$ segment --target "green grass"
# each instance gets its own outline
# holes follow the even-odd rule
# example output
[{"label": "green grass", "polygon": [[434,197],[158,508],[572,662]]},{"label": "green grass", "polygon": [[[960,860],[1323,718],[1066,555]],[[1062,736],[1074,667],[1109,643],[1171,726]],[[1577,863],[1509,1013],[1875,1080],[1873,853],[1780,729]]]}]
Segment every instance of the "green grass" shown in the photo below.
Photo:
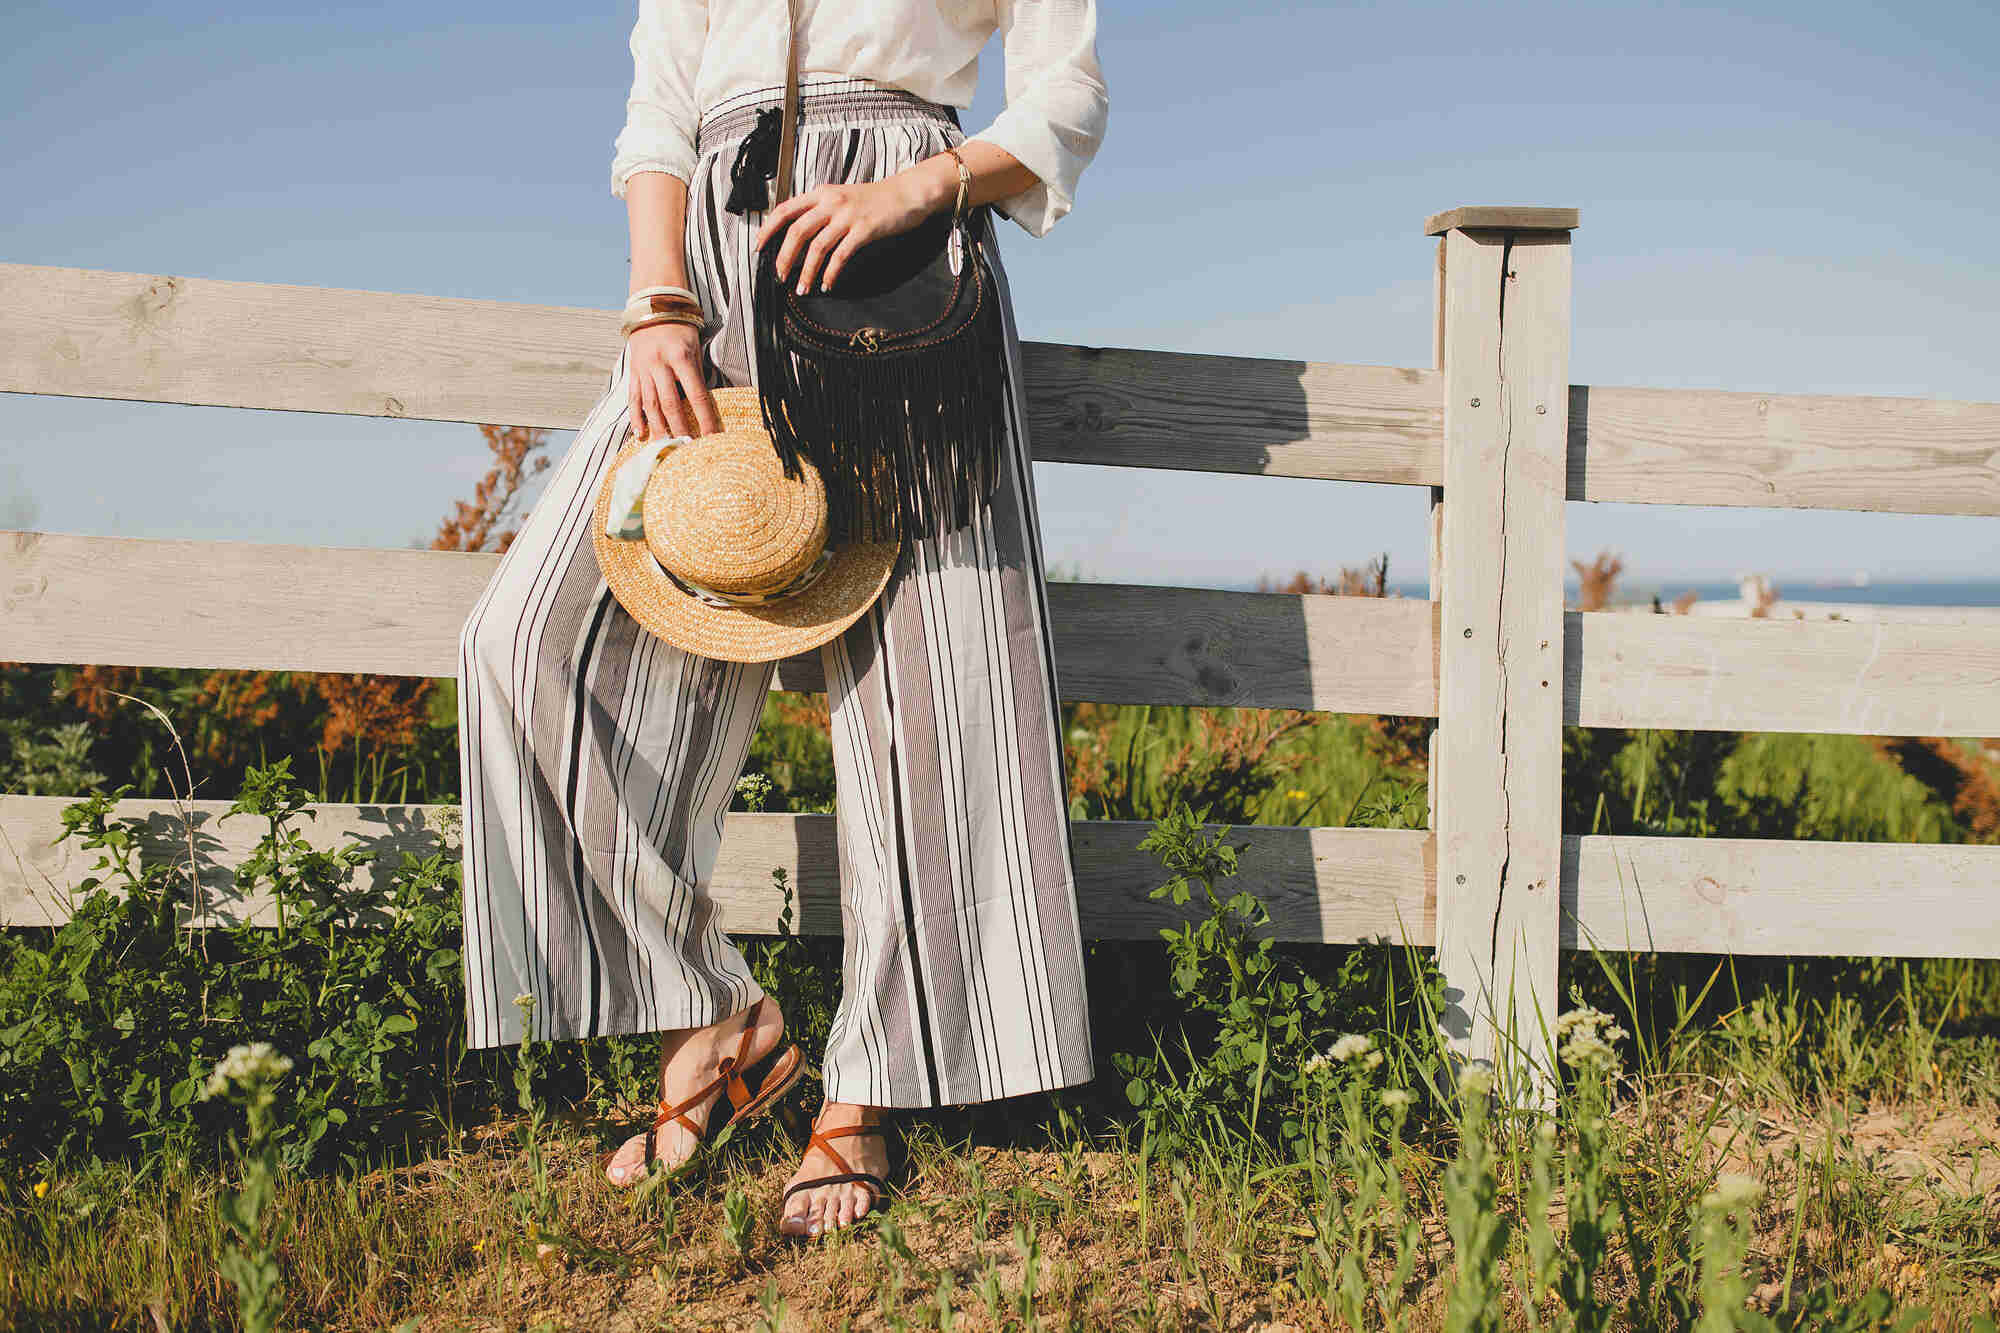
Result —
[{"label": "green grass", "polygon": [[[548,1117],[537,1152],[523,1152],[524,1112],[448,1127],[424,1146],[357,1171],[283,1178],[267,1214],[285,1282],[284,1328],[752,1328],[783,1306],[782,1328],[1328,1328],[1704,1328],[1885,1326],[1889,1311],[1925,1311],[1929,1327],[1979,1329],[2000,1299],[2000,1053],[1991,1039],[1918,1037],[1888,1018],[1858,1043],[1873,1059],[1826,1059],[1804,1098],[1777,1074],[1789,1039],[1738,1006],[1732,1020],[1674,1047],[1650,1073],[1599,1086],[1574,1081],[1554,1121],[1499,1109],[1474,1117],[1418,1087],[1409,1120],[1381,1103],[1397,1069],[1420,1070],[1435,1057],[1419,1031],[1377,1034],[1383,1063],[1331,1062],[1302,1107],[1316,1121],[1310,1150],[1295,1155],[1219,1121],[1169,1154],[1132,1129],[1047,1107],[1040,1123],[1002,1126],[967,1109],[915,1122],[901,1197],[888,1213],[816,1247],[781,1241],[770,1219],[797,1145],[771,1121],[678,1178],[629,1194],[602,1186],[591,1159],[620,1129],[583,1111]],[[0,1223],[0,1325],[37,1329],[233,1327],[234,1295],[219,1275],[229,1238],[216,1213],[230,1173],[157,1162],[25,1175],[12,1185]],[[1702,1201],[1733,1175],[1757,1183],[1729,1213]],[[1613,1213],[1600,1240],[1578,1242],[1578,1221],[1603,1217]],[[1595,1259],[1587,1304],[1574,1298],[1585,1254]],[[1886,1054],[1921,1041],[1919,1064]]]},{"label": "green grass", "polygon": [[[1163,893],[1180,883],[1194,920],[1157,944],[1094,942],[1088,950],[1099,1080],[1085,1088],[911,1120],[911,1169],[896,1207],[852,1232],[806,1249],[779,1240],[770,1218],[800,1145],[781,1123],[761,1122],[689,1173],[628,1195],[601,1184],[592,1162],[641,1120],[653,1058],[646,1037],[465,1053],[456,997],[456,869],[449,856],[408,864],[393,879],[406,911],[392,926],[355,929],[342,885],[353,865],[290,840],[303,790],[279,769],[251,768],[243,808],[271,829],[249,874],[288,906],[285,932],[218,931],[196,941],[170,927],[182,885],[127,858],[105,799],[76,812],[77,835],[106,855],[107,895],[64,930],[0,934],[0,1329],[244,1327],[241,1284],[275,1271],[280,1329],[942,1328],[1867,1329],[1898,1324],[1987,1331],[2000,1298],[2000,970],[1993,962],[1564,955],[1564,1009],[1593,1005],[1618,1026],[1614,1071],[1581,1044],[1558,1070],[1553,1116],[1462,1099],[1431,1022],[1437,983],[1426,950],[1269,946],[1258,931],[1260,868],[1212,836],[1215,823],[1424,825],[1423,725],[1297,714],[1066,705],[1075,816],[1151,822]],[[1569,730],[1565,735],[1566,825],[1573,831],[1951,841],[1977,836],[1950,793],[1859,738]],[[830,809],[831,753],[802,696],[772,696],[742,791],[749,808]],[[753,940],[753,962],[804,1042],[824,1033],[838,979],[838,940]],[[227,1047],[266,1035],[291,1057],[265,1134],[248,1141],[236,1110],[194,1094]]]}]

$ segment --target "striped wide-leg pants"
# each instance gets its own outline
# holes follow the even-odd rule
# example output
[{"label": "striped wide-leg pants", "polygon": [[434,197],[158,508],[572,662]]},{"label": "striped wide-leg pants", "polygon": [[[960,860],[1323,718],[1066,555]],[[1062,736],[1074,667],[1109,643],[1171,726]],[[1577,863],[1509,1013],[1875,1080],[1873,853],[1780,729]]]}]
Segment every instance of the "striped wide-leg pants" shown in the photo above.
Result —
[{"label": "striped wide-leg pants", "polygon": [[[843,928],[843,993],[822,1068],[830,1100],[890,1107],[972,1102],[1075,1084],[1093,1075],[1063,757],[1040,539],[1023,413],[1018,338],[1000,272],[1011,377],[1011,466],[973,523],[937,539],[908,541],[878,604],[821,652],[831,711]],[[746,1007],[761,995],[741,953],[722,930],[710,888],[725,819],[776,665],[721,662],[680,650],[637,627],[601,579],[587,531],[595,490],[628,427],[627,364],[622,351],[606,386],[461,631],[460,714],[464,816],[464,962],[471,1047],[706,1025]],[[710,320],[704,334],[711,384],[752,383],[746,319],[754,233],[762,215],[725,212],[730,166],[763,94],[719,107],[704,120],[685,233],[691,278]],[[961,140],[950,113],[905,93],[846,83],[807,91],[797,140],[796,187],[879,179]],[[533,996],[531,1032],[515,1000]]]}]

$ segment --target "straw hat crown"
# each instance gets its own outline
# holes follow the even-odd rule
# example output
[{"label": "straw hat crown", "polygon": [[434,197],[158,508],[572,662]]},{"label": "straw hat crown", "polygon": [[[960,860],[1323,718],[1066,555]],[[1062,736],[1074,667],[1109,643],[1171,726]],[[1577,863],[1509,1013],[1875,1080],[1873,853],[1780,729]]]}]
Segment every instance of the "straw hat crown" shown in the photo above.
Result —
[{"label": "straw hat crown", "polygon": [[[815,648],[845,631],[883,594],[901,551],[901,541],[855,541],[829,547],[830,524],[824,479],[808,460],[800,476],[788,477],[775,450],[754,390],[738,386],[711,391],[723,424],[720,431],[667,444],[649,465],[637,460],[649,447],[627,436],[598,483],[591,536],[605,581],[618,601],[645,630],[676,646],[717,660],[766,662]],[[641,531],[634,537],[623,511],[633,482],[620,476],[627,462],[648,468],[634,507]],[[620,515],[613,515],[613,492],[620,492]]]},{"label": "straw hat crown", "polygon": [[781,462],[768,444],[728,433],[699,437],[665,452],[649,478],[642,503],[646,543],[664,568],[692,582],[729,594],[755,594],[781,589],[811,567],[825,545],[829,525],[823,484],[818,472],[807,465],[801,478],[785,478]]}]

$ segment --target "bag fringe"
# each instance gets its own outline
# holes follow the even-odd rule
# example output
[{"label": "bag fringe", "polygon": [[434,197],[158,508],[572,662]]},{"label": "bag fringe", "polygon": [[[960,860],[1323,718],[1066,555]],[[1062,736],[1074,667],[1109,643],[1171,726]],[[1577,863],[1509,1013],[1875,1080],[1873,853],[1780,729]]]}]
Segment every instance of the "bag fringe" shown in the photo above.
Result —
[{"label": "bag fringe", "polygon": [[986,285],[981,308],[962,334],[933,347],[871,354],[810,354],[780,340],[786,307],[772,254],[757,264],[752,297],[753,348],[760,403],[787,478],[800,478],[800,459],[811,460],[826,485],[830,542],[935,537],[971,523],[974,507],[988,501],[997,483],[1007,442],[1008,394],[1004,332],[991,275],[978,246],[968,246]]}]

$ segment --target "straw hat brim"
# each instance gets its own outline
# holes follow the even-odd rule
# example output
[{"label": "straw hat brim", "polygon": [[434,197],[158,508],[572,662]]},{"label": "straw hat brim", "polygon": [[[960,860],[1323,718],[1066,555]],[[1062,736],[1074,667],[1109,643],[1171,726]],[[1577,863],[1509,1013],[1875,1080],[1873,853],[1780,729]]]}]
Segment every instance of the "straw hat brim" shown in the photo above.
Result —
[{"label": "straw hat brim", "polygon": [[667,642],[699,655],[725,661],[766,662],[809,651],[836,637],[861,618],[885,589],[901,549],[901,542],[859,542],[837,547],[827,568],[802,591],[769,604],[719,607],[685,592],[663,575],[643,540],[615,538],[605,533],[610,509],[612,474],[642,445],[630,434],[599,481],[591,534],[603,577],[618,601],[641,626]]}]

